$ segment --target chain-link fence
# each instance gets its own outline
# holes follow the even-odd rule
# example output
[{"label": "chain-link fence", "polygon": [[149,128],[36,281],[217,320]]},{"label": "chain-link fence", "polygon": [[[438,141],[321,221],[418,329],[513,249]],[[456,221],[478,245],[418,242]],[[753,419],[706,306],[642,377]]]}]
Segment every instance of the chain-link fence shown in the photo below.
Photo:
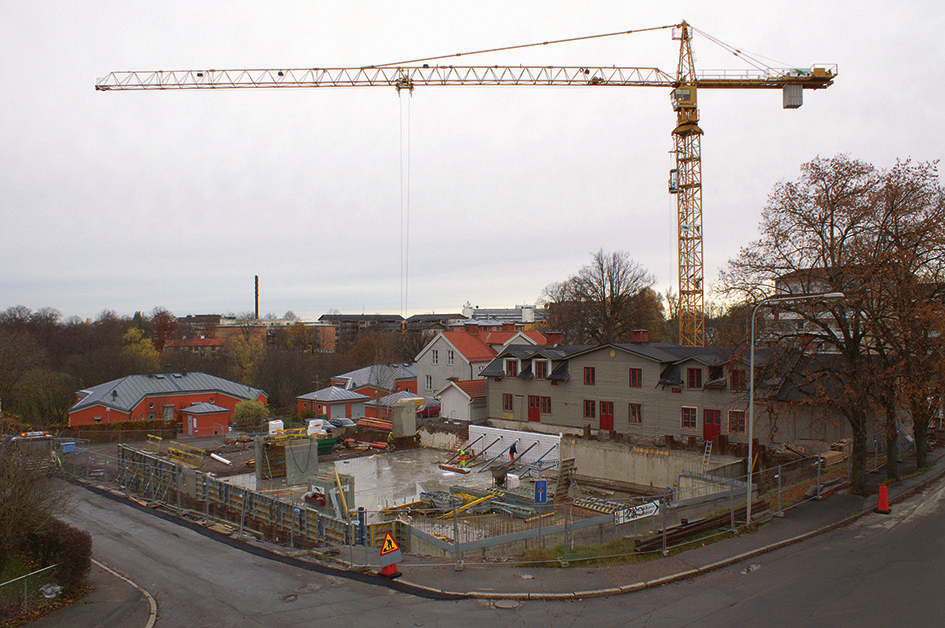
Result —
[{"label": "chain-link fence", "polygon": [[59,596],[61,588],[49,579],[53,569],[58,565],[51,565],[0,584],[0,620],[5,621],[26,613]]}]

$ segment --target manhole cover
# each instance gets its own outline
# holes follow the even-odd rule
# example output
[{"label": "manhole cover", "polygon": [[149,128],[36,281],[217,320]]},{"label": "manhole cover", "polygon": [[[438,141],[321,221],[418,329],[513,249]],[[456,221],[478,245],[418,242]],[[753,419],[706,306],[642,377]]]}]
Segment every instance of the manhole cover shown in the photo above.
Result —
[{"label": "manhole cover", "polygon": [[516,600],[501,599],[494,602],[494,607],[502,609],[514,609],[520,606],[520,601]]}]

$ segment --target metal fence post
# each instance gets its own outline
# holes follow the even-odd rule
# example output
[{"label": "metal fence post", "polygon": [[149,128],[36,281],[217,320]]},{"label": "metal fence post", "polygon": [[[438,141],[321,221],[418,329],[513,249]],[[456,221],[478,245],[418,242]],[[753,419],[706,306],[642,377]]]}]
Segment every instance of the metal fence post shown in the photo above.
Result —
[{"label": "metal fence post", "polygon": [[821,499],[821,464],[822,460],[819,454],[816,460],[817,468],[817,476],[816,480],[817,482],[816,499],[819,500]]},{"label": "metal fence post", "polygon": [[[735,507],[734,496],[735,491],[734,480],[729,482],[730,486],[729,490],[730,498],[730,520],[731,530],[734,532],[736,528]],[[746,512],[747,514],[747,507]]]},{"label": "metal fence post", "polygon": [[24,600],[24,614],[28,611],[28,578],[27,576],[24,580],[24,588],[23,592]]},{"label": "metal fence post", "polygon": [[666,514],[666,510],[668,510],[668,505],[665,501],[661,504],[662,518],[662,551],[664,555],[667,553],[667,533]]},{"label": "metal fence post", "polygon": [[458,571],[462,568],[460,563],[458,547],[459,543],[458,534],[458,527],[456,503],[451,496],[454,539],[453,549],[454,557],[454,568]]},{"label": "metal fence post", "polygon": [[565,518],[564,527],[565,535],[564,544],[565,556],[564,567],[568,566],[570,557],[569,521],[570,508],[567,499],[565,502]]},{"label": "metal fence post", "polygon": [[778,469],[778,516],[783,516],[782,507],[782,465],[779,464]]}]

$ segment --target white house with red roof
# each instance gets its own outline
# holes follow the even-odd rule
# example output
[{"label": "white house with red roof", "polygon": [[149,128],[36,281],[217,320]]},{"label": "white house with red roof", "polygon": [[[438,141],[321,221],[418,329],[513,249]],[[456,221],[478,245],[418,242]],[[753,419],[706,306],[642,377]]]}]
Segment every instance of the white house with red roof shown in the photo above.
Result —
[{"label": "white house with red roof", "polygon": [[488,381],[484,379],[472,379],[474,380],[452,381],[436,395],[441,404],[440,417],[444,419],[475,422],[482,421],[488,418],[487,399],[487,387]]},{"label": "white house with red roof", "polygon": [[512,344],[535,345],[543,345],[547,343],[545,335],[535,330],[524,330],[512,323],[503,324],[499,330],[482,330],[477,323],[472,322],[452,330],[438,333],[421,351],[416,358],[417,383],[420,394],[429,396],[443,389],[452,381],[478,379],[480,371],[503,349]]}]

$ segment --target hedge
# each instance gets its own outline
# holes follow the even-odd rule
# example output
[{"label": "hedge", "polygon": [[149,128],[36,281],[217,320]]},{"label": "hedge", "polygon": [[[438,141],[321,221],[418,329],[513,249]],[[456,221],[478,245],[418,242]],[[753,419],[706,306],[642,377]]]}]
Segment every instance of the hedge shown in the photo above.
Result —
[{"label": "hedge", "polygon": [[27,535],[24,551],[42,565],[57,564],[54,574],[56,582],[63,587],[63,593],[67,595],[73,592],[83,585],[91,567],[92,539],[89,533],[75,528],[57,518],[50,518],[40,527]]}]

